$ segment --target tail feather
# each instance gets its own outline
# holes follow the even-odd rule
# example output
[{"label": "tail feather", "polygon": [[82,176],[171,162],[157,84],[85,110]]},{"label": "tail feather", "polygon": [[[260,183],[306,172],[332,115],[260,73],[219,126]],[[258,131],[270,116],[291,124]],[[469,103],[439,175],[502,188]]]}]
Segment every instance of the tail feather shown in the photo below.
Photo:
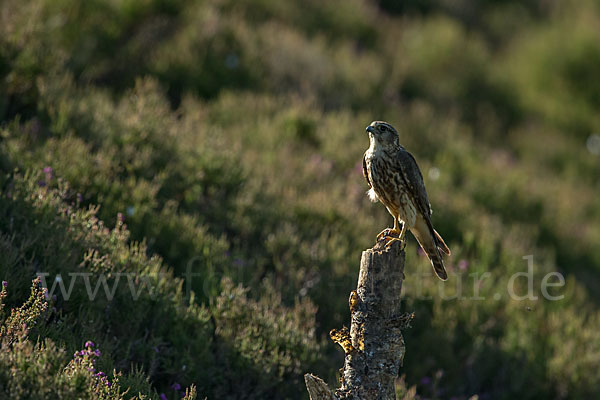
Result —
[{"label": "tail feather", "polygon": [[446,271],[446,267],[444,266],[444,262],[440,253],[438,249],[434,249],[435,254],[431,254],[434,252],[427,252],[427,257],[429,257],[429,261],[431,261],[431,265],[433,265],[433,269],[438,277],[439,278],[444,281],[448,280],[448,274]]},{"label": "tail feather", "polygon": [[444,265],[443,260],[438,248],[432,247],[427,248],[429,249],[424,249],[431,263],[436,274],[441,280],[446,281],[448,278],[446,270]]},{"label": "tail feather", "polygon": [[441,280],[446,281],[448,278],[440,250],[438,248],[439,245],[432,235],[427,234],[426,237],[421,237],[418,231],[412,231],[417,240],[429,259],[431,263],[436,274]]},{"label": "tail feather", "polygon": [[430,220],[422,218],[418,218],[414,227],[411,228],[411,231],[427,255],[437,276],[444,281],[448,279],[441,252],[448,254],[450,254],[450,251],[439,234],[434,230]]},{"label": "tail feather", "polygon": [[433,230],[435,237],[437,246],[439,249],[441,251],[448,255],[451,255],[451,252],[447,245],[446,245],[444,241],[437,231]]}]

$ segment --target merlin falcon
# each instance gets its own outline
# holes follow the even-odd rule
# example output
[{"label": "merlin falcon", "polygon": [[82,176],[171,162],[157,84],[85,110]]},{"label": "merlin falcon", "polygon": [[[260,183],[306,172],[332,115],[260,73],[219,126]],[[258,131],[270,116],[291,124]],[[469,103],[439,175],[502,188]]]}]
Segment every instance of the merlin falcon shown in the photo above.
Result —
[{"label": "merlin falcon", "polygon": [[431,208],[428,198],[423,178],[415,159],[399,142],[399,136],[394,127],[384,121],[374,121],[365,129],[369,135],[370,145],[363,157],[363,173],[370,188],[368,192],[369,198],[374,202],[379,201],[384,204],[388,211],[394,217],[394,227],[385,229],[378,235],[378,239],[404,240],[406,229],[410,229],[431,262],[435,272],[441,280],[447,280],[447,274],[442,257],[441,252],[450,255],[450,250],[440,236],[433,227],[431,219]]}]

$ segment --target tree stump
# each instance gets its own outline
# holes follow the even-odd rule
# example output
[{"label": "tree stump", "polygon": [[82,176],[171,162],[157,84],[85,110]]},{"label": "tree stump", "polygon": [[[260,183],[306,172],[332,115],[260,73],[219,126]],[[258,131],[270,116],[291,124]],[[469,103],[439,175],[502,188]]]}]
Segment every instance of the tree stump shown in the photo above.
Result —
[{"label": "tree stump", "polygon": [[405,348],[401,330],[409,326],[412,315],[400,312],[405,255],[402,242],[395,240],[386,247],[383,242],[379,242],[371,249],[365,250],[362,254],[357,289],[351,292],[349,302],[351,314],[351,326],[350,331],[345,327],[340,330],[333,330],[329,333],[333,341],[341,345],[345,353],[345,361],[341,379],[341,387],[334,391],[328,388],[327,384],[319,378],[310,374],[305,374],[305,381],[311,400],[357,399],[364,400],[380,399],[385,400],[396,399],[394,383],[405,355]]}]

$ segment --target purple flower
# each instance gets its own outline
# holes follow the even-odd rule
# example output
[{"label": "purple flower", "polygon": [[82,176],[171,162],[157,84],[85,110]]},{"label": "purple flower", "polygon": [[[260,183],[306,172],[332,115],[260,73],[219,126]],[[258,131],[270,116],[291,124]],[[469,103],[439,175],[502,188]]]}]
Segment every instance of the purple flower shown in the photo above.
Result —
[{"label": "purple flower", "polygon": [[95,346],[93,342],[91,341],[87,341],[86,340],[85,345],[86,348],[93,347]]},{"label": "purple flower", "polygon": [[6,281],[2,281],[2,285],[3,287],[7,287],[8,286],[8,282]]},{"label": "purple flower", "polygon": [[163,393],[160,394],[160,399],[163,400],[168,400],[167,396]]},{"label": "purple flower", "polygon": [[106,376],[104,372],[101,371],[97,373],[96,376],[100,377],[104,377]]},{"label": "purple flower", "polygon": [[101,353],[99,349],[96,349],[93,353],[94,355],[98,357],[101,356]]},{"label": "purple flower", "polygon": [[159,353],[159,349],[158,346],[154,346],[154,349],[155,353]]},{"label": "purple flower", "polygon": [[45,175],[46,181],[50,181],[52,180],[54,176],[52,167],[48,166],[42,169]]},{"label": "purple flower", "polygon": [[466,270],[468,268],[469,264],[468,260],[462,259],[458,262],[458,268],[461,270]]},{"label": "purple flower", "polygon": [[429,385],[431,382],[431,378],[426,376],[422,378],[421,377],[420,383],[423,385]]},{"label": "purple flower", "polygon": [[179,383],[175,383],[170,387],[174,390],[177,391],[181,389],[181,385]]}]

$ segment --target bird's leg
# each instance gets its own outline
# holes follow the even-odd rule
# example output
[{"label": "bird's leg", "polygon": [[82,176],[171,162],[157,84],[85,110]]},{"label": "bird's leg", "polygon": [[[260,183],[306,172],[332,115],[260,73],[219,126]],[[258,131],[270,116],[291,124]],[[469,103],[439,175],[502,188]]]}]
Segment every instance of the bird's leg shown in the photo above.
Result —
[{"label": "bird's leg", "polygon": [[399,237],[400,240],[405,240],[406,228],[406,223],[403,222]]},{"label": "bird's leg", "polygon": [[400,235],[398,236],[401,237],[404,231],[404,224],[402,224],[402,229],[399,229],[399,219],[396,217],[394,217],[394,226],[390,232],[389,231],[390,236]]},{"label": "bird's leg", "polygon": [[394,228],[389,232],[390,236],[385,238],[387,241],[385,245],[387,248],[392,242],[397,241],[401,241],[405,242],[404,238],[406,230],[406,223],[402,222],[402,227],[400,230],[399,226],[400,222],[398,218],[394,218]]},{"label": "bird's leg", "polygon": [[398,239],[393,238],[393,239],[389,241],[386,245],[387,246],[392,242],[395,240],[400,240],[402,243],[403,245],[402,248],[403,251],[406,246],[406,240],[405,236],[406,232],[406,224],[407,223],[403,222],[399,237]]},{"label": "bird's leg", "polygon": [[377,237],[377,241],[384,239],[386,240],[402,238],[405,231],[405,223],[402,224],[402,229],[399,228],[399,219],[396,217],[394,217],[394,224],[393,228],[387,228],[380,232]]}]

